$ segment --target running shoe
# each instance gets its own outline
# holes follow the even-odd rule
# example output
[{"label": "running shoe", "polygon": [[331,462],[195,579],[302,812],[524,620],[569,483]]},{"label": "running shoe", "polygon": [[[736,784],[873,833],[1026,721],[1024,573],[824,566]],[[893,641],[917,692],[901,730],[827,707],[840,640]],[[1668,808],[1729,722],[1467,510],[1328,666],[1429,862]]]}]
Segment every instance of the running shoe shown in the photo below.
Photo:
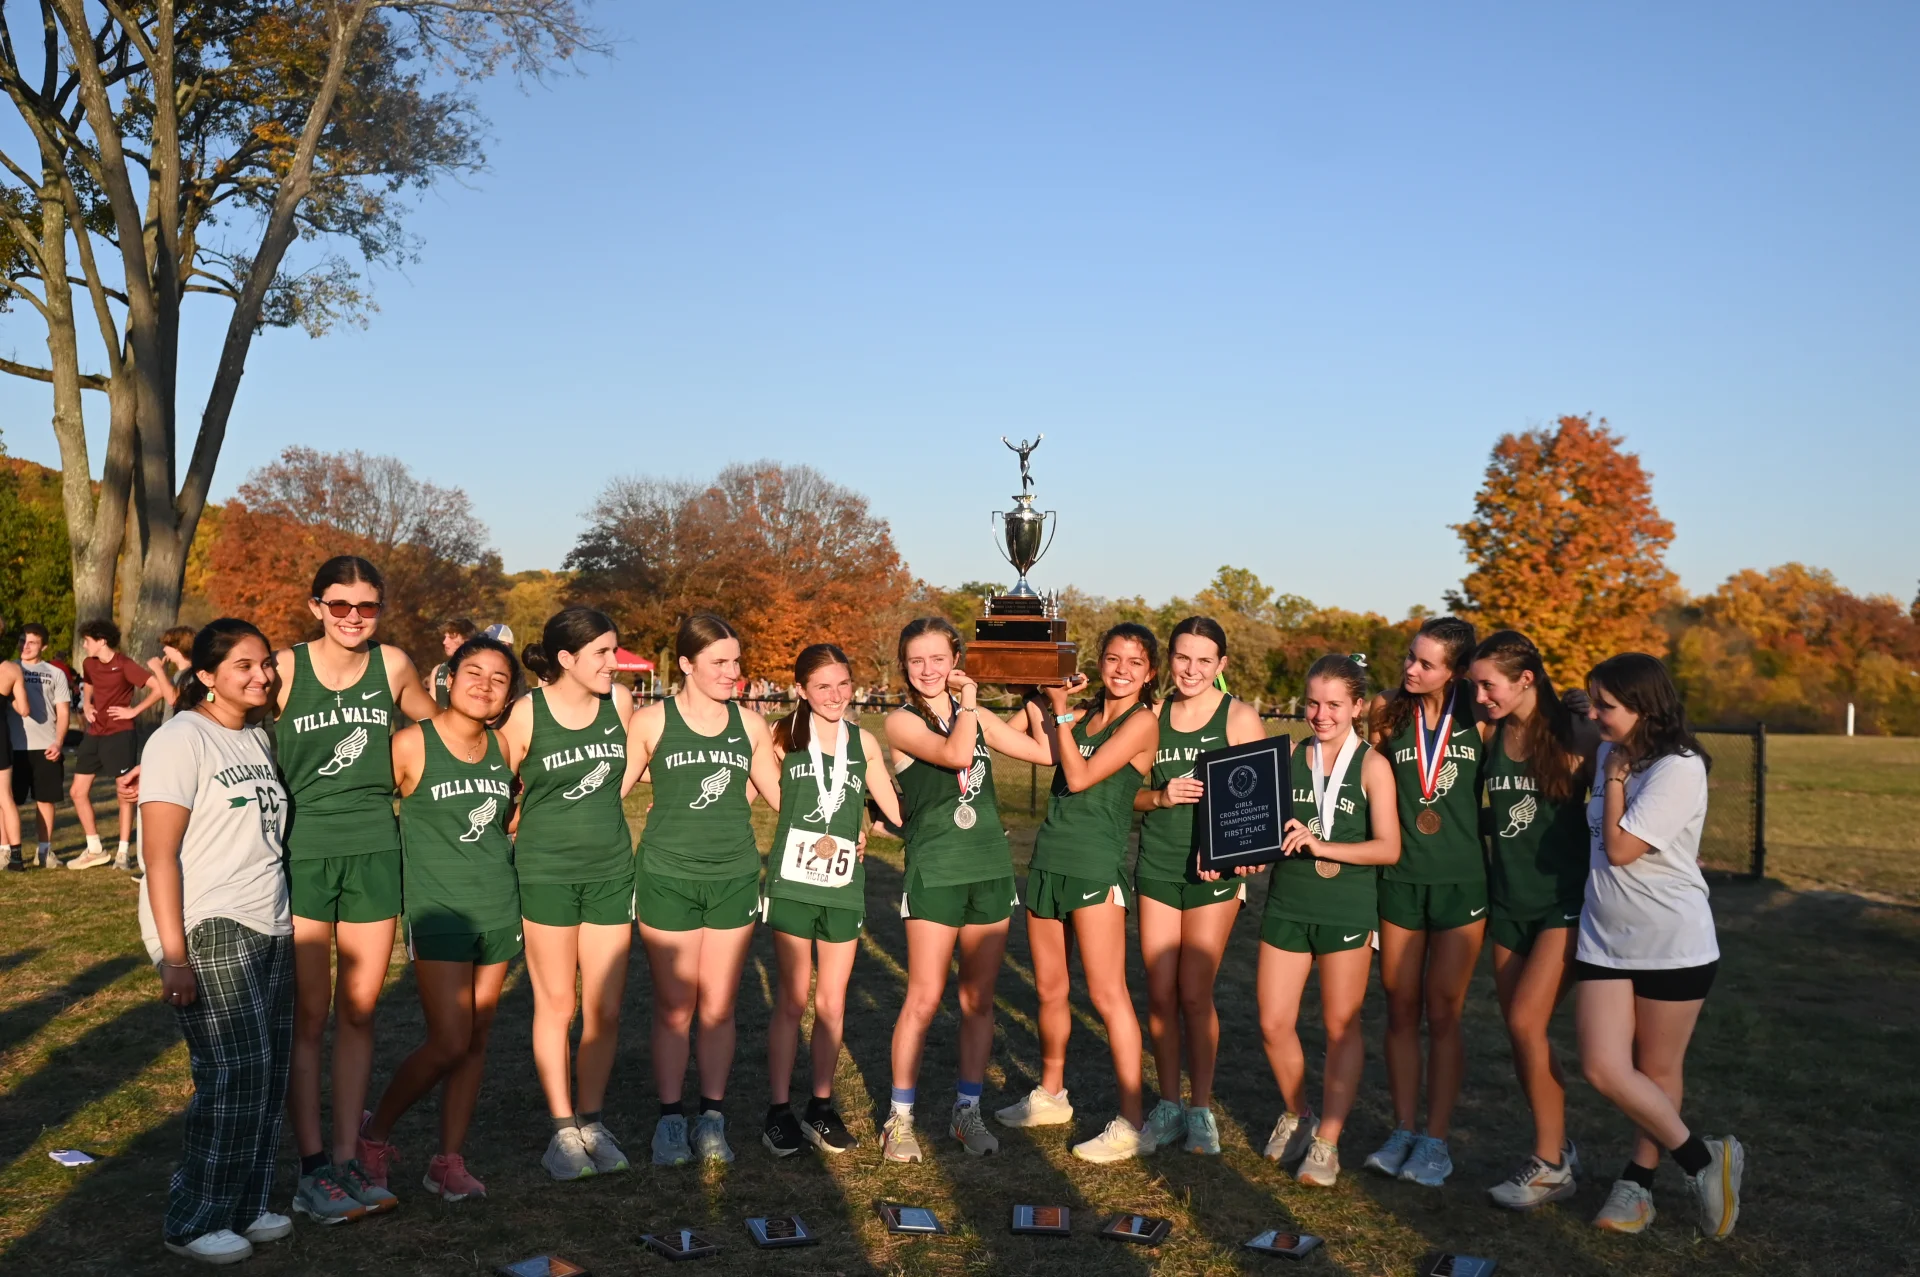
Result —
[{"label": "running shoe", "polygon": [[581,1140],[597,1174],[606,1174],[626,1171],[630,1166],[629,1160],[603,1122],[595,1121],[579,1127]]},{"label": "running shoe", "polygon": [[431,1158],[423,1183],[428,1192],[437,1194],[448,1203],[486,1197],[486,1186],[467,1171],[462,1155],[441,1153]]},{"label": "running shoe", "polygon": [[1064,1089],[1057,1098],[1036,1085],[1023,1100],[995,1112],[995,1117],[1001,1124],[1018,1128],[1065,1124],[1072,1121],[1073,1108]]},{"label": "running shoe", "polygon": [[293,1229],[293,1222],[289,1217],[268,1211],[263,1211],[245,1231],[244,1235],[248,1241],[256,1244],[280,1240],[290,1235]]},{"label": "running shoe", "polygon": [[780,1107],[769,1118],[763,1130],[762,1143],[776,1158],[786,1158],[800,1153],[807,1145],[802,1124],[789,1107]]},{"label": "running shoe", "polygon": [[801,1134],[809,1142],[823,1151],[836,1154],[857,1148],[860,1142],[850,1132],[835,1109],[828,1107],[824,1109],[810,1109],[809,1114],[801,1124]]},{"label": "running shoe", "polygon": [[1293,1165],[1306,1156],[1319,1128],[1318,1118],[1311,1114],[1303,1116],[1284,1111],[1273,1128],[1264,1150],[1264,1156],[1283,1165]]},{"label": "running shoe", "polygon": [[1154,1148],[1173,1145],[1184,1139],[1187,1125],[1184,1106],[1163,1097],[1148,1114],[1143,1130],[1151,1139]]},{"label": "running shoe", "polygon": [[37,864],[40,869],[52,869],[60,867],[60,862],[50,846],[41,846],[37,852]]},{"label": "running shoe", "polygon": [[734,1160],[734,1153],[726,1139],[724,1117],[717,1113],[707,1112],[699,1115],[694,1121],[691,1141],[693,1152],[703,1160],[730,1163]]},{"label": "running shoe", "polygon": [[124,872],[134,872],[137,864],[129,852],[125,854],[116,854],[111,865],[114,869]]},{"label": "running shoe", "polygon": [[397,1148],[390,1142],[369,1139],[365,1132],[372,1115],[364,1110],[356,1147],[357,1158],[370,1182],[379,1187],[387,1188],[390,1169],[401,1160]]},{"label": "running shoe", "polygon": [[658,1122],[651,1143],[652,1163],[657,1166],[683,1166],[692,1160],[692,1152],[688,1140],[688,1126],[686,1117],[681,1114],[662,1115]]},{"label": "running shoe", "polygon": [[1099,1164],[1107,1164],[1123,1161],[1154,1150],[1145,1133],[1122,1117],[1116,1116],[1098,1136],[1073,1146],[1072,1153],[1083,1160]]},{"label": "running shoe", "polygon": [[896,1112],[889,1116],[882,1129],[882,1154],[884,1160],[904,1163],[922,1161],[922,1151],[915,1134],[912,1113]]},{"label": "running shoe", "polygon": [[1509,1179],[1491,1188],[1488,1195],[1495,1205],[1515,1211],[1530,1210],[1571,1196],[1577,1191],[1577,1184],[1570,1167],[1564,1163],[1556,1169],[1536,1155],[1532,1155]]},{"label": "running shoe", "polygon": [[1581,1161],[1576,1145],[1569,1139],[1563,1147],[1561,1162],[1576,1180],[1581,1176]]},{"label": "running shoe", "polygon": [[112,864],[113,856],[103,849],[87,849],[66,864],[68,870],[82,870]]},{"label": "running shoe", "polygon": [[10,849],[7,853],[4,866],[0,866],[6,871],[15,872],[24,872],[27,867],[25,860],[26,855],[25,848],[16,850]]},{"label": "running shoe", "polygon": [[1400,1180],[1434,1188],[1441,1187],[1453,1169],[1447,1141],[1427,1134],[1416,1137],[1413,1148],[1397,1176]]},{"label": "running shoe", "polygon": [[1332,1187],[1336,1183],[1340,1168],[1337,1146],[1332,1142],[1315,1135],[1297,1173],[1297,1182],[1318,1187]]},{"label": "running shoe", "polygon": [[1411,1129],[1397,1128],[1390,1135],[1385,1144],[1368,1156],[1363,1165],[1365,1169],[1373,1170],[1391,1177],[1397,1177],[1407,1161],[1414,1147],[1415,1137]]},{"label": "running shoe", "polygon": [[204,1234],[184,1243],[165,1242],[166,1248],[172,1253],[214,1265],[222,1265],[240,1262],[251,1257],[253,1253],[252,1243],[227,1228]]},{"label": "running shoe", "polygon": [[310,1174],[300,1176],[291,1209],[323,1225],[334,1225],[360,1219],[368,1213],[365,1207],[351,1194],[330,1165],[324,1165]]},{"label": "running shoe", "polygon": [[356,1158],[348,1161],[345,1167],[338,1169],[338,1178],[351,1195],[371,1213],[384,1213],[395,1209],[399,1203],[397,1197],[388,1189],[372,1182],[360,1161]]},{"label": "running shoe", "polygon": [[1699,1231],[1710,1240],[1723,1240],[1732,1235],[1739,1213],[1739,1193],[1744,1171],[1744,1147],[1730,1134],[1723,1139],[1704,1139],[1710,1155],[1709,1165],[1696,1175],[1686,1176],[1687,1185],[1697,1207]]},{"label": "running shoe", "polygon": [[971,1155],[988,1155],[999,1151],[999,1142],[986,1126],[980,1105],[976,1103],[954,1106],[951,1117],[951,1133]]},{"label": "running shoe", "polygon": [[580,1129],[576,1126],[567,1126],[555,1131],[541,1160],[542,1166],[554,1180],[569,1181],[593,1177],[597,1172],[595,1164],[587,1149]]},{"label": "running shoe", "polygon": [[1222,1152],[1216,1120],[1210,1109],[1189,1107],[1185,1112],[1185,1151],[1189,1153],[1216,1156]]},{"label": "running shoe", "polygon": [[1612,1184],[1608,1197],[1592,1222],[1595,1228],[1629,1234],[1644,1232],[1654,1220],[1656,1213],[1650,1191],[1631,1180],[1619,1179]]}]

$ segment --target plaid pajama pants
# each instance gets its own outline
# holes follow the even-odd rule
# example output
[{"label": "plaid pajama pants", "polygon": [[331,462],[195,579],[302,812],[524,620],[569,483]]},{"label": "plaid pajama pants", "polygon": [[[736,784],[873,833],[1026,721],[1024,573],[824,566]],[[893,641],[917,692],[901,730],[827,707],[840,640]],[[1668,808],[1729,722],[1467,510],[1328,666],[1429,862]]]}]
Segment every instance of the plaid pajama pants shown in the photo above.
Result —
[{"label": "plaid pajama pants", "polygon": [[294,973],[292,936],[267,936],[225,917],[198,923],[188,936],[189,955],[198,985],[196,1001],[175,1011],[189,1049],[194,1092],[186,1111],[183,1156],[170,1181],[164,1232],[176,1244],[225,1228],[241,1234],[267,1209],[284,1118],[291,1050]]}]

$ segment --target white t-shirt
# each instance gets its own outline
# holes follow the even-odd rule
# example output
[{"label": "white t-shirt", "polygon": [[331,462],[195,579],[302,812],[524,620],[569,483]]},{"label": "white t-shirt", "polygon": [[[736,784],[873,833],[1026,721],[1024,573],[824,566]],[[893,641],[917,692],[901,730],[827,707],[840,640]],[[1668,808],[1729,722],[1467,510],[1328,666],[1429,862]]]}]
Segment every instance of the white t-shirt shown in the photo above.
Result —
[{"label": "white t-shirt", "polygon": [[[1708,773],[1703,759],[1688,753],[1663,757],[1627,779],[1621,829],[1650,844],[1650,850],[1627,866],[1610,865],[1601,836],[1606,784],[1597,784],[1589,804],[1590,866],[1576,956],[1579,961],[1610,968],[1632,970],[1682,969],[1711,963],[1720,957],[1707,885],[1697,860],[1708,807]],[[1611,745],[1600,746],[1595,775],[1603,776]]]},{"label": "white t-shirt", "polygon": [[[282,863],[287,797],[261,727],[230,729],[196,711],[180,713],[153,732],[141,755],[140,804],[171,803],[191,810],[180,850],[185,932],[210,917],[228,918],[265,935],[290,935],[292,930],[287,876]],[[142,938],[154,962],[163,955],[149,900],[150,875],[141,880],[138,909]]]},{"label": "white t-shirt", "polygon": [[29,713],[24,719],[9,711],[7,715],[13,749],[40,752],[59,744],[56,717],[57,707],[69,704],[71,693],[65,673],[48,661],[20,662]]}]

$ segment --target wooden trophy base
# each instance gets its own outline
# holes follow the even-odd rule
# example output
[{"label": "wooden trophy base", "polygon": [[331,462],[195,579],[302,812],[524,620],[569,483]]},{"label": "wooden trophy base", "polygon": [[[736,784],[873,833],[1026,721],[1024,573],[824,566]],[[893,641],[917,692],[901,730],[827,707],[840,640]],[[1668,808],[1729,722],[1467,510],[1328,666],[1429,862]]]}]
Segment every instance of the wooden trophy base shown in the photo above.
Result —
[{"label": "wooden trophy base", "polygon": [[967,645],[963,665],[967,674],[978,682],[1007,685],[1061,685],[1078,669],[1077,646],[1069,642],[976,640]]}]

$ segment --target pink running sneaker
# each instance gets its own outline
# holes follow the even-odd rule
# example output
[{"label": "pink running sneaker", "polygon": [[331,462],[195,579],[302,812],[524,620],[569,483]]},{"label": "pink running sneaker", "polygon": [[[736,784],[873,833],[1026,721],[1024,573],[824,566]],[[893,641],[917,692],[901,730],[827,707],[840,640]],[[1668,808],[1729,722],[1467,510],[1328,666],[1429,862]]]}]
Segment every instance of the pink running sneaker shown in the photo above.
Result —
[{"label": "pink running sneaker", "polygon": [[454,1202],[486,1196],[486,1186],[467,1171],[462,1154],[437,1154],[431,1159],[423,1184],[428,1191],[439,1194],[445,1201]]},{"label": "pink running sneaker", "polygon": [[365,1133],[366,1126],[370,1122],[372,1114],[364,1111],[357,1143],[356,1156],[369,1181],[380,1188],[387,1188],[390,1169],[401,1161],[399,1150],[389,1142],[369,1139]]}]

